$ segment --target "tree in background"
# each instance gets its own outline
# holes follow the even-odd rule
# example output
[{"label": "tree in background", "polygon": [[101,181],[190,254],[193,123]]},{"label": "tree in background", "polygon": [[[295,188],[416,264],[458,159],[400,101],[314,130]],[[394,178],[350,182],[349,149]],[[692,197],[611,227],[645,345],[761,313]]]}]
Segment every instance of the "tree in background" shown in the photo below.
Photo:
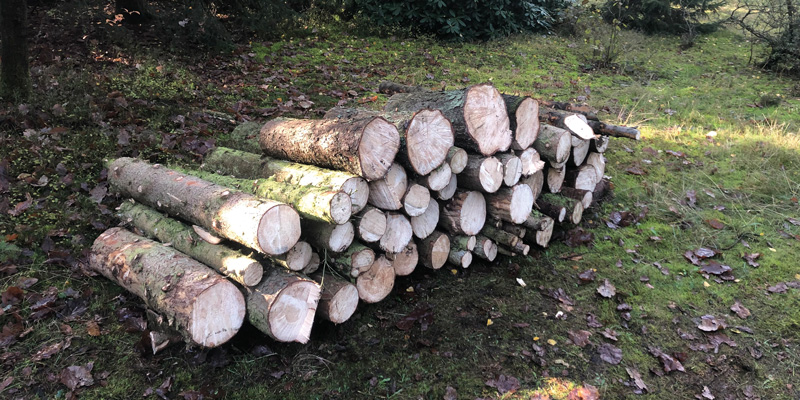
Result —
[{"label": "tree in background", "polygon": [[603,7],[603,15],[606,20],[614,25],[620,25],[626,28],[639,30],[649,33],[666,33],[683,35],[683,46],[691,46],[697,34],[710,32],[717,28],[720,22],[709,22],[709,14],[718,10],[725,4],[725,0],[607,0]]},{"label": "tree in background", "polygon": [[25,100],[31,95],[31,83],[28,56],[27,29],[27,0],[0,0],[0,39],[2,43],[0,71],[0,97],[21,101]]},{"label": "tree in background", "polygon": [[754,40],[767,46],[767,53],[762,62],[762,67],[778,71],[784,71],[796,74],[800,73],[800,17],[797,13],[800,0],[741,0],[731,15],[732,20],[753,36]]}]

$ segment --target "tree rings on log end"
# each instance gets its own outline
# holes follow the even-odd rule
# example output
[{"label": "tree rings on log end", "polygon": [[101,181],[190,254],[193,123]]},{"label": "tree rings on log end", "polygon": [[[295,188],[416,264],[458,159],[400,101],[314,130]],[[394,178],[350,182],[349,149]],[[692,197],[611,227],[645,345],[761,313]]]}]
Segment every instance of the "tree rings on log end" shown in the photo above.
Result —
[{"label": "tree rings on log end", "polygon": [[359,275],[356,281],[356,285],[360,299],[367,303],[376,303],[388,296],[393,288],[395,279],[395,272],[390,261],[388,261],[383,255],[375,261],[370,269],[366,273]]},{"label": "tree rings on log end", "polygon": [[359,143],[359,159],[362,171],[362,176],[369,180],[375,180],[383,178],[392,164],[399,149],[400,143],[399,134],[396,127],[385,119],[378,117],[368,124],[363,131],[361,139]]},{"label": "tree rings on log end", "polygon": [[310,332],[321,291],[319,285],[312,281],[303,279],[291,283],[281,290],[269,309],[269,325],[272,330],[272,334],[276,340],[284,342],[293,342],[306,343],[310,337]]},{"label": "tree rings on log end", "polygon": [[273,255],[277,255],[285,253],[299,241],[301,231],[300,218],[298,214],[291,206],[285,204],[281,204],[270,208],[262,217],[259,223],[258,236],[258,244],[265,253]]},{"label": "tree rings on log end", "polygon": [[244,300],[238,288],[230,282],[224,282],[221,284],[213,285],[195,298],[192,310],[192,320],[189,330],[192,340],[196,343],[206,347],[214,347],[226,342],[237,333],[244,319],[246,308]]},{"label": "tree rings on log end", "polygon": [[424,109],[416,112],[406,131],[406,144],[408,160],[417,174],[422,175],[427,175],[444,162],[449,150],[454,145],[454,136],[451,124],[440,110]]}]

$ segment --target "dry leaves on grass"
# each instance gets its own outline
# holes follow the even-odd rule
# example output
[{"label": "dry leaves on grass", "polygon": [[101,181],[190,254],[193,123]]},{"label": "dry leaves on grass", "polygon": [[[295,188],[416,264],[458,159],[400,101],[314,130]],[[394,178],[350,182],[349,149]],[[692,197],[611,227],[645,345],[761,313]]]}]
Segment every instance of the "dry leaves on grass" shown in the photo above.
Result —
[{"label": "dry leaves on grass", "polygon": [[664,371],[668,373],[674,371],[686,372],[684,368],[680,361],[669,355],[665,353],[660,349],[651,345],[648,349],[649,353],[661,361]]},{"label": "dry leaves on grass", "polygon": [[591,336],[591,332],[584,330],[580,330],[574,331],[570,330],[568,333],[569,338],[572,343],[580,347],[584,347],[590,343],[589,338]]},{"label": "dry leaves on grass", "polygon": [[622,359],[622,350],[616,346],[606,343],[605,343],[599,347],[598,351],[601,359],[606,362],[611,364],[616,365],[620,363]]},{"label": "dry leaves on grass", "polygon": [[495,379],[488,380],[485,384],[496,389],[501,395],[510,392],[514,392],[520,389],[520,385],[519,380],[512,376],[501,375]]},{"label": "dry leaves on grass", "polygon": [[71,390],[86,386],[90,386],[94,384],[94,380],[91,373],[93,366],[93,362],[90,362],[84,366],[70,366],[61,371],[60,382],[66,386]]},{"label": "dry leaves on grass", "polygon": [[745,307],[737,300],[730,308],[737,316],[743,319],[745,319],[751,315],[751,312]]},{"label": "dry leaves on grass", "polygon": [[697,326],[697,328],[705,332],[713,332],[727,327],[727,324],[722,320],[716,318],[715,316],[706,314],[701,317],[700,322]]},{"label": "dry leaves on grass", "polygon": [[603,284],[598,287],[597,291],[602,297],[607,298],[613,298],[616,294],[616,289],[614,285],[610,283],[609,279],[604,279]]},{"label": "dry leaves on grass", "polygon": [[648,388],[644,382],[642,378],[641,373],[635,368],[626,367],[626,371],[633,382],[634,390],[634,394],[642,394],[647,392]]}]

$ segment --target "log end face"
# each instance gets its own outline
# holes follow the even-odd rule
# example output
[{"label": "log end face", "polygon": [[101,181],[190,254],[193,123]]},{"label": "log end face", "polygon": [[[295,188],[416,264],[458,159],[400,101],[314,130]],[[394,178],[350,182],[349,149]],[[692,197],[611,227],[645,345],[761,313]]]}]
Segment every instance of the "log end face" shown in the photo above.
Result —
[{"label": "log end face", "polygon": [[448,235],[440,234],[436,239],[433,244],[431,248],[431,268],[435,270],[441,268],[447,262],[450,250],[450,241]]},{"label": "log end face", "polygon": [[296,244],[300,237],[301,230],[300,225],[300,218],[298,214],[291,206],[284,204],[280,204],[270,208],[263,216],[259,224],[258,237],[258,243],[264,253],[272,255],[277,255],[285,253]]},{"label": "log end face", "polygon": [[510,208],[510,215],[513,223],[518,224],[525,222],[531,213],[534,202],[533,192],[529,186],[525,184],[519,184],[513,187]]},{"label": "log end face", "polygon": [[464,254],[461,258],[461,267],[466,268],[468,268],[471,264],[473,260],[473,256],[471,252],[468,251],[464,253]]},{"label": "log end face", "polygon": [[370,269],[367,273],[359,275],[356,281],[356,285],[360,299],[367,303],[375,303],[380,301],[388,296],[393,288],[395,279],[395,273],[391,263],[383,255],[375,261]]},{"label": "log end face", "polygon": [[561,164],[567,162],[572,151],[572,142],[571,135],[565,130],[564,133],[558,136],[556,144],[556,163]]},{"label": "log end face", "polygon": [[306,343],[310,337],[310,333],[321,292],[319,285],[313,281],[298,278],[283,289],[270,307],[269,318],[269,324],[271,331],[271,336],[276,340],[283,342],[293,342]]},{"label": "log end face", "polygon": [[340,324],[350,319],[355,312],[359,302],[359,297],[358,290],[355,285],[349,284],[337,291],[335,295],[329,300],[330,304],[327,317],[330,321],[336,324]]},{"label": "log end face", "polygon": [[496,259],[498,248],[497,250],[497,246],[493,241],[487,240],[483,242],[483,252],[485,256],[488,261],[493,261]]},{"label": "log end face", "polygon": [[298,241],[295,245],[290,248],[285,257],[288,268],[293,271],[301,271],[310,263],[313,253],[313,249],[309,243],[304,241]]},{"label": "log end face", "polygon": [[346,223],[338,225],[331,231],[329,243],[330,250],[338,253],[346,250],[354,240],[355,232],[353,224],[347,221]]},{"label": "log end face", "polygon": [[458,174],[462,172],[466,167],[468,162],[468,153],[463,149],[457,147],[453,147],[449,152],[448,157],[448,163],[451,168],[451,172],[454,174]]},{"label": "log end face", "polygon": [[460,222],[461,230],[467,235],[477,235],[484,226],[486,218],[486,202],[484,197],[480,192],[472,191],[467,194],[461,209]]},{"label": "log end face", "polygon": [[192,341],[204,347],[216,347],[230,340],[239,330],[244,320],[246,308],[243,295],[233,284],[227,281],[222,280],[217,284],[213,285],[196,297],[193,304],[190,324],[187,328]]},{"label": "log end face", "polygon": [[451,123],[440,110],[424,109],[416,113],[409,124],[406,134],[406,146],[408,158],[414,170],[420,175],[427,175],[444,162],[450,148],[454,143],[454,136]]},{"label": "log end face", "polygon": [[349,195],[351,203],[352,209],[351,213],[354,214],[359,212],[364,209],[368,201],[369,193],[369,187],[367,182],[362,178],[356,177],[347,180],[341,185],[341,190]]},{"label": "log end face", "polygon": [[484,155],[491,155],[497,152],[509,149],[512,141],[512,134],[510,128],[510,123],[505,103],[499,91],[490,84],[480,84],[467,89],[466,97],[463,110],[468,134],[477,144],[480,152]]},{"label": "log end face", "polygon": [[400,135],[395,126],[382,118],[378,117],[365,126],[359,145],[359,161],[361,166],[362,176],[368,180],[375,180],[383,178],[392,164],[399,149],[400,143]]},{"label": "log end face", "polygon": [[487,157],[481,163],[479,171],[479,177],[480,183],[484,191],[488,193],[494,193],[501,187],[504,177],[504,168],[502,163],[495,157]]},{"label": "log end face", "polygon": [[408,216],[413,217],[420,216],[426,211],[431,199],[430,192],[426,187],[418,184],[411,184],[403,200],[403,204],[404,210]]},{"label": "log end face", "polygon": [[330,214],[333,220],[337,224],[342,224],[348,221],[352,214],[352,204],[350,196],[344,192],[339,192],[332,197],[330,204]]},{"label": "log end face", "polygon": [[520,104],[515,112],[516,124],[516,128],[514,132],[514,140],[512,144],[513,148],[520,150],[530,147],[537,137],[539,129],[539,105],[537,101],[527,96]]},{"label": "log end face", "polygon": [[392,263],[396,276],[406,276],[411,274],[415,270],[419,260],[419,254],[415,243],[412,241],[404,250],[398,253],[390,253],[391,255]]},{"label": "log end face", "polygon": [[594,138],[594,132],[592,128],[582,119],[577,114],[573,114],[564,118],[564,124],[572,133],[574,135],[584,140],[589,140]]},{"label": "log end face", "polygon": [[522,175],[522,164],[520,158],[514,157],[507,161],[504,167],[504,171],[503,182],[506,186],[512,186],[516,184],[520,179]]}]

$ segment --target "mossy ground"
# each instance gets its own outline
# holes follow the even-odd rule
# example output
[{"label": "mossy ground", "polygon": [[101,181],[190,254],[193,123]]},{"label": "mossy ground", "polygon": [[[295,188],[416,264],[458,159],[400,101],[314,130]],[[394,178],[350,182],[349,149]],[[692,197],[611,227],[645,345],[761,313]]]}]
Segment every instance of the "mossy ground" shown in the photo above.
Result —
[{"label": "mossy ground", "polygon": [[[105,39],[132,34],[119,26],[108,36],[57,20],[47,22],[65,31],[59,41],[71,44],[65,57],[45,56],[46,43],[36,42],[36,97],[27,106],[5,105],[0,117],[1,159],[7,159],[8,206],[0,217],[0,262],[15,262],[19,272],[0,278],[2,290],[18,284],[23,276],[39,279],[26,293],[45,293],[51,286],[70,311],[84,298],[86,310],[69,318],[64,308],[39,320],[30,320],[32,298],[5,309],[0,321],[7,326],[19,315],[30,332],[6,349],[2,360],[4,375],[14,378],[2,396],[61,398],[69,392],[57,379],[63,367],[93,362],[97,384],[79,390],[82,398],[135,398],[173,376],[170,398],[192,390],[227,398],[442,398],[448,385],[464,397],[528,398],[538,392],[563,399],[575,385],[592,384],[607,398],[694,398],[706,386],[719,398],[743,398],[747,386],[764,399],[797,398],[799,389],[800,290],[772,294],[766,289],[780,282],[800,280],[798,228],[786,219],[800,215],[797,198],[800,193],[800,91],[798,82],[748,66],[752,47],[737,31],[725,30],[700,38],[694,47],[680,51],[678,38],[649,37],[623,31],[618,47],[622,51],[613,68],[592,68],[597,35],[559,36],[526,35],[487,43],[445,45],[431,40],[350,36],[342,27],[321,27],[315,35],[267,43],[252,43],[222,56],[185,55],[160,47],[110,45]],[[125,332],[114,311],[140,305],[107,280],[82,276],[76,272],[86,248],[103,228],[115,224],[111,211],[119,199],[102,195],[102,159],[129,154],[160,162],[196,162],[207,147],[223,141],[233,126],[213,110],[242,121],[278,115],[314,117],[339,102],[379,108],[386,96],[374,92],[382,79],[439,88],[491,81],[502,91],[564,101],[585,101],[597,108],[602,119],[641,127],[643,141],[613,140],[607,155],[614,196],[586,213],[582,226],[595,234],[593,243],[573,249],[559,243],[530,255],[463,270],[420,271],[398,280],[394,293],[383,303],[361,306],[352,320],[339,326],[318,322],[309,345],[275,344],[247,327],[232,344],[207,352],[175,346],[156,356],[143,356],[134,348],[139,334]],[[684,259],[683,252],[702,246],[722,250],[717,260],[732,267],[736,281],[717,282]],[[718,352],[690,350],[708,339],[695,325],[706,313],[728,320],[726,332],[737,346],[721,345]],[[597,354],[605,327],[616,331],[623,356],[619,365],[604,363]],[[418,323],[408,332],[395,328],[395,322],[419,307],[431,308],[434,322],[423,331]],[[647,346],[681,356],[686,372],[652,375],[662,367]],[[611,230],[605,222],[613,211],[638,212],[647,206],[648,216],[633,226]],[[502,374],[520,379],[521,390],[501,396],[484,382]],[[70,347],[47,359],[32,362],[34,352],[71,337]],[[634,395],[626,368],[638,369],[649,388],[647,395]],[[591,330],[590,345],[582,348],[568,342],[568,331]],[[595,290],[605,278],[617,288],[614,299],[601,298]],[[28,194],[37,201],[14,217],[7,213]],[[729,310],[737,299],[753,313],[742,321]],[[565,305],[545,294],[561,287],[575,304]],[[747,265],[743,253],[761,252],[758,269]],[[582,285],[577,274],[595,268],[597,280]],[[761,107],[765,94],[781,98],[779,105]],[[593,314],[604,328],[587,328],[586,315]],[[629,322],[616,308],[623,301],[631,306]],[[89,335],[90,320],[100,323],[100,335]],[[689,189],[697,192],[695,206],[686,200]],[[713,229],[707,221],[717,219],[725,226]],[[698,338],[681,339],[678,328]],[[626,173],[635,164],[645,175]]]}]

